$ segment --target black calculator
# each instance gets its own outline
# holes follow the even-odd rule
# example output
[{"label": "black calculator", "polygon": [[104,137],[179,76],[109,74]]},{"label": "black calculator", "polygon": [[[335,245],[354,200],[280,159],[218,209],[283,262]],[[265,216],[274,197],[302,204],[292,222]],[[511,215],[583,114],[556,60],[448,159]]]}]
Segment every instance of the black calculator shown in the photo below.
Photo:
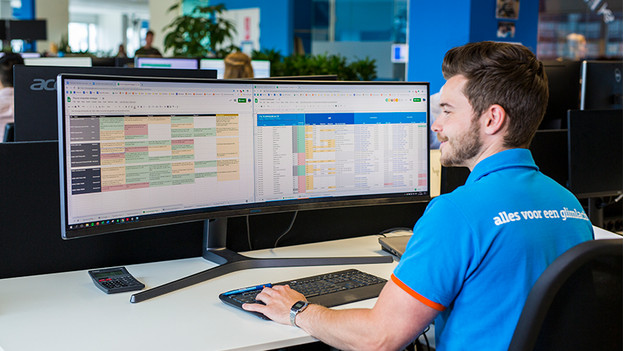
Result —
[{"label": "black calculator", "polygon": [[114,267],[116,268],[111,268],[92,270],[88,272],[96,286],[107,294],[119,293],[144,289],[145,285],[132,276],[125,267]]}]

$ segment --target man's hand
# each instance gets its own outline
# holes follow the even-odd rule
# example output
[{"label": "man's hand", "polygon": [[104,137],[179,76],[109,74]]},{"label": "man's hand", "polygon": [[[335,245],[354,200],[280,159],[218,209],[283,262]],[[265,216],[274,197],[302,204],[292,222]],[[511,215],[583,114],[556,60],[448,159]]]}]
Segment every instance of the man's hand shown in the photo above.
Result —
[{"label": "man's hand", "polygon": [[278,285],[271,288],[267,287],[264,288],[261,293],[256,296],[257,300],[261,301],[265,304],[243,304],[242,308],[248,311],[259,312],[278,323],[290,325],[290,309],[297,301],[306,300],[304,296],[298,292],[292,289],[287,285]]}]

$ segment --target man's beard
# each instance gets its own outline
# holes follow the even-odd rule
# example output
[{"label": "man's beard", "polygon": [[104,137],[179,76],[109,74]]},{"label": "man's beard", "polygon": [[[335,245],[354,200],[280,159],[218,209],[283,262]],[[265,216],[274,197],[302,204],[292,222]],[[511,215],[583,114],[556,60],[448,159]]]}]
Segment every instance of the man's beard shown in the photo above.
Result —
[{"label": "man's beard", "polygon": [[448,167],[458,167],[467,166],[466,162],[478,155],[482,148],[483,144],[479,137],[480,131],[480,127],[477,121],[473,121],[469,130],[465,133],[451,140],[446,137],[442,137],[438,132],[438,139],[441,141],[446,141],[445,152],[441,153],[440,161],[443,166]]}]

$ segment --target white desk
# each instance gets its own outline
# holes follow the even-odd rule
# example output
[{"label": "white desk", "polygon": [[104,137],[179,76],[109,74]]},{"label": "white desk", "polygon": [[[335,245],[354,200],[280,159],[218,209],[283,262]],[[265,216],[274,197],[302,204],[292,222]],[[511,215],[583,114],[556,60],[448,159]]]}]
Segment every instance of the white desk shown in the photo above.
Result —
[{"label": "white desk", "polygon": [[624,238],[620,235],[606,230],[595,226],[593,226],[594,230],[594,235],[595,239],[621,239]]},{"label": "white desk", "polygon": [[[264,320],[227,306],[218,299],[218,294],[228,290],[261,283],[280,281],[344,269],[344,265],[313,267],[257,269],[235,272],[219,278],[137,304],[128,303],[131,293],[107,295],[94,286],[86,271],[71,272],[0,280],[0,351],[46,350],[51,351],[129,349],[148,350],[263,350],[313,342],[313,338],[299,329]],[[246,254],[253,257],[362,256],[385,254],[380,249],[376,236],[365,237],[251,252]],[[128,266],[129,271],[149,288],[216,266],[200,258],[188,259]],[[373,264],[356,266],[362,270],[388,279],[397,263]],[[596,228],[596,239],[623,238],[618,235]],[[343,307],[372,307],[374,299],[349,304]]]},{"label": "white desk", "polygon": [[[186,350],[265,350],[316,341],[312,337],[297,328],[263,320],[225,305],[218,298],[219,293],[244,286],[285,280],[344,269],[346,266],[321,266],[316,267],[255,269],[236,272],[178,291],[137,304],[130,304],[130,293],[106,295],[93,284],[86,271],[81,271],[5,279],[0,280],[0,350],[8,351],[37,350],[55,351],[80,350]],[[246,255],[254,257],[298,257],[321,256],[363,256],[383,254],[375,236],[365,237],[251,252]],[[126,266],[128,270],[149,288],[210,268],[216,265],[200,258]],[[356,268],[385,278],[389,277],[397,262],[392,263],[360,265]],[[374,299],[349,304],[344,307],[372,307]]]}]

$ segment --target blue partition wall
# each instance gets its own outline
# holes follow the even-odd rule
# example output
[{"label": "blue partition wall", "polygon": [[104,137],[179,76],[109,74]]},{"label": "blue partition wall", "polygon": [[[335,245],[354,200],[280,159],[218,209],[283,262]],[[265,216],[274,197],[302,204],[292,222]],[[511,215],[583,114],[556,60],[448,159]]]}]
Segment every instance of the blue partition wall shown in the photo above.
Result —
[{"label": "blue partition wall", "polygon": [[[488,40],[518,42],[536,52],[538,20],[539,0],[519,0],[519,19],[496,19],[496,0],[457,0],[435,1],[409,0],[408,36],[409,58],[407,69],[407,81],[431,81],[431,93],[437,92],[444,83],[440,68],[444,55],[450,48],[472,42]],[[291,0],[262,1],[258,0],[222,0],[227,9],[260,8],[260,44],[262,49],[276,49],[284,55],[290,55],[293,51],[294,29],[295,18],[302,18],[302,13],[294,14],[295,1]],[[497,38],[498,22],[512,22],[515,26],[515,36],[511,38]],[[300,3],[299,9],[306,6]],[[305,24],[299,23],[297,28]]]},{"label": "blue partition wall", "polygon": [[[487,40],[516,42],[521,43],[536,53],[538,20],[539,0],[520,0],[518,19],[496,19],[496,0],[450,0],[434,2],[430,1],[409,0],[409,14],[408,33],[409,55],[407,79],[411,81],[431,81],[431,94],[439,91],[444,82],[441,71],[441,65],[444,55],[449,49],[467,43]],[[515,24],[515,36],[511,38],[497,38],[498,22],[510,22]]]}]

